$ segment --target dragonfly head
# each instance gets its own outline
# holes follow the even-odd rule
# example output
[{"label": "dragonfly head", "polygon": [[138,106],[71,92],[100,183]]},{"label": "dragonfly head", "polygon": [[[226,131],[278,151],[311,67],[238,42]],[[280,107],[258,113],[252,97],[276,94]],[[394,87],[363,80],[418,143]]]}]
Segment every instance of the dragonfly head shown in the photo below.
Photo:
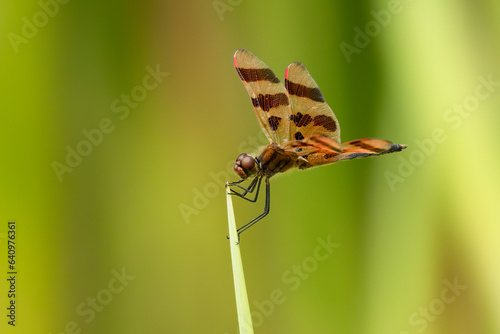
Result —
[{"label": "dragonfly head", "polygon": [[240,175],[240,178],[245,179],[257,173],[259,169],[258,167],[259,165],[258,161],[253,157],[248,154],[244,153],[241,153],[237,158],[234,166],[234,170],[239,177]]}]

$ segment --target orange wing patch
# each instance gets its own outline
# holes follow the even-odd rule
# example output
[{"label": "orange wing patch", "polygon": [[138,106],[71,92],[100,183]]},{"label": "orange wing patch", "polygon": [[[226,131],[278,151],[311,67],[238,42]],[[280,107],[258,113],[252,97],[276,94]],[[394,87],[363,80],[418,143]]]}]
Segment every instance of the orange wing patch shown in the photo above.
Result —
[{"label": "orange wing patch", "polygon": [[315,135],[301,140],[289,141],[283,148],[286,150],[292,151],[300,157],[297,167],[303,169],[334,163],[343,160],[348,160],[357,158],[381,155],[400,151],[407,147],[406,145],[393,144],[392,142],[384,140],[369,138],[355,140],[340,144],[330,138],[319,135]]},{"label": "orange wing patch", "polygon": [[407,147],[407,145],[394,144],[390,141],[378,139],[370,138],[364,138],[343,143],[342,145],[343,153],[344,157],[339,160],[344,160],[357,158],[361,157],[376,156],[395,152],[399,152]]}]

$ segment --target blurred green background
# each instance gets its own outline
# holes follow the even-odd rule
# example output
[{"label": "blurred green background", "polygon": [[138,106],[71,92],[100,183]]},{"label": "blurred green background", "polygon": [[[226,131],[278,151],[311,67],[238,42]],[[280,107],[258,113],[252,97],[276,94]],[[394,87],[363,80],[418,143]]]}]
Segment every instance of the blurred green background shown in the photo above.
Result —
[{"label": "blurred green background", "polygon": [[[237,48],[247,48],[270,66],[281,79],[289,62],[302,61],[315,79],[340,122],[344,141],[373,136],[410,146],[403,152],[374,159],[354,160],[272,179],[272,207],[269,216],[243,235],[241,247],[256,333],[449,333],[492,334],[500,331],[500,178],[499,135],[500,115],[500,2],[493,0],[467,1],[256,1],[239,0],[122,2],[43,0],[1,3],[1,111],[0,240],[2,333],[211,333],[230,334],[238,332],[228,240],[224,181],[237,179],[230,167],[238,154],[265,144],[248,96],[233,67],[232,55]],[[17,222],[17,326],[7,326],[7,221]],[[264,205],[235,201],[237,218],[241,225],[261,212]]]}]

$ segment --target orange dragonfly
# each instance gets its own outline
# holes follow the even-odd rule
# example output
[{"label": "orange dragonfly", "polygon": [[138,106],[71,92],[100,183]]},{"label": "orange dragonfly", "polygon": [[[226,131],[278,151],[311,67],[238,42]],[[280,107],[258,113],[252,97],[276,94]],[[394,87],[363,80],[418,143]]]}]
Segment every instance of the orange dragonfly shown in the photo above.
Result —
[{"label": "orange dragonfly", "polygon": [[[284,86],[267,65],[246,49],[238,49],[234,55],[234,65],[239,76],[251,99],[258,121],[270,144],[263,148],[258,157],[243,153],[237,157],[234,170],[241,179],[228,185],[232,187],[230,193],[251,202],[257,201],[262,179],[265,179],[266,189],[264,212],[238,229],[238,236],[268,214],[270,209],[270,186],[269,179],[275,174],[285,172],[293,168],[304,169],[356,158],[375,156],[401,151],[407,147],[385,140],[370,138],[359,139],[342,143],[340,141],[340,128],[334,113],[325,101],[318,86],[304,66],[299,62],[292,63],[286,68]],[[254,178],[246,189],[239,184],[250,177]],[[255,196],[251,196],[255,191]]]}]

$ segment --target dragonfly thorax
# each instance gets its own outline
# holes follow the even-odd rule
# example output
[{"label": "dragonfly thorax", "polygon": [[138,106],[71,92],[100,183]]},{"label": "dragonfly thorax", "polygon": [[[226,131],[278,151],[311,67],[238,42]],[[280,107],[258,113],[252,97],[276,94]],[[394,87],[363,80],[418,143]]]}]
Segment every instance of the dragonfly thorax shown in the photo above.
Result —
[{"label": "dragonfly thorax", "polygon": [[270,177],[278,173],[282,173],[296,166],[298,159],[298,157],[296,153],[292,151],[288,151],[280,148],[277,144],[273,143],[264,148],[259,156],[256,160],[260,163],[260,168],[265,176]]}]

